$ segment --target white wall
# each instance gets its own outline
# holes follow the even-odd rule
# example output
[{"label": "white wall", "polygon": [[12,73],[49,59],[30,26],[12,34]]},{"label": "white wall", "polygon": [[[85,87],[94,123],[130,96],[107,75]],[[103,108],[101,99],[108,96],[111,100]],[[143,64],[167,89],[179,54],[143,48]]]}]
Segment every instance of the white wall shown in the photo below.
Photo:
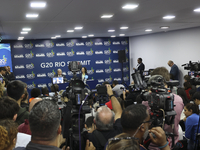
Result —
[{"label": "white wall", "polygon": [[[167,64],[168,60],[173,60],[175,64],[179,67],[181,76],[183,77],[188,71],[184,69],[181,65],[189,62],[189,60],[194,61],[192,62],[200,61],[200,28],[194,28],[192,29],[180,30],[176,31],[153,34],[151,34],[142,36],[132,37],[129,38],[130,50],[130,68],[136,67],[137,63],[137,58],[141,57],[143,60],[144,65],[145,63],[145,70],[152,69],[157,68],[155,67],[163,66],[167,68],[170,72],[170,68]],[[130,73],[134,72],[133,71],[132,68]]]}]

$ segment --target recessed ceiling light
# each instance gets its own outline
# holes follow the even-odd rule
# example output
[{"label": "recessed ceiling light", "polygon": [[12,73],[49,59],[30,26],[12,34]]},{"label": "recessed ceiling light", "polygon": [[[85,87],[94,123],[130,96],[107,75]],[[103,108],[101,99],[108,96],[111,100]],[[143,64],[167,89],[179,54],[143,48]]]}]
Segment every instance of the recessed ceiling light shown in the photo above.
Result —
[{"label": "recessed ceiling light", "polygon": [[74,30],[67,30],[67,32],[74,32]]},{"label": "recessed ceiling light", "polygon": [[26,14],[26,17],[29,18],[37,18],[38,16],[38,14]]},{"label": "recessed ceiling light", "polygon": [[23,40],[25,38],[23,37],[18,37],[18,40]]},{"label": "recessed ceiling light", "polygon": [[111,37],[113,38],[117,36],[113,35]]},{"label": "recessed ceiling light", "polygon": [[46,2],[31,2],[30,6],[34,8],[44,8],[46,6]]},{"label": "recessed ceiling light", "polygon": [[56,39],[56,37],[51,37],[51,39]]},{"label": "recessed ceiling light", "polygon": [[168,26],[161,26],[160,29],[168,29],[170,27]]},{"label": "recessed ceiling light", "polygon": [[128,27],[120,27],[120,29],[128,29]]},{"label": "recessed ceiling light", "polygon": [[175,18],[175,16],[167,15],[169,16],[164,16],[163,19],[171,19]]},{"label": "recessed ceiling light", "polygon": [[58,38],[56,37],[61,37],[61,35],[57,35],[54,37]]},{"label": "recessed ceiling light", "polygon": [[26,31],[31,31],[31,28],[24,28],[21,30]]},{"label": "recessed ceiling light", "polygon": [[83,28],[84,27],[76,27],[73,29],[78,30],[79,30]]},{"label": "recessed ceiling light", "polygon": [[87,36],[92,37],[95,35],[91,34]]},{"label": "recessed ceiling light", "polygon": [[108,32],[115,32],[115,30],[108,30]]},{"label": "recessed ceiling light", "polygon": [[134,4],[128,4],[121,7],[124,9],[134,9],[138,7],[138,5]]},{"label": "recessed ceiling light", "polygon": [[195,12],[200,12],[200,8],[196,8],[198,9],[194,9]]},{"label": "recessed ceiling light", "polygon": [[87,38],[87,36],[82,36],[82,38]]},{"label": "recessed ceiling light", "polygon": [[125,36],[125,34],[119,34],[119,36]]},{"label": "recessed ceiling light", "polygon": [[113,17],[113,15],[102,15],[101,18],[109,18]]},{"label": "recessed ceiling light", "polygon": [[21,34],[28,34],[28,32],[21,32]]},{"label": "recessed ceiling light", "polygon": [[147,29],[144,31],[149,32],[153,31],[151,30],[153,29]]}]

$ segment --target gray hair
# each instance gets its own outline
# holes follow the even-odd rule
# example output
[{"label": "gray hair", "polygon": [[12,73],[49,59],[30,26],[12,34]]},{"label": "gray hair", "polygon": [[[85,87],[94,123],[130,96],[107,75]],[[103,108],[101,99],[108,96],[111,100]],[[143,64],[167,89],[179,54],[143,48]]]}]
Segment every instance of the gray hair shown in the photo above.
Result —
[{"label": "gray hair", "polygon": [[60,125],[61,118],[61,114],[57,105],[55,102],[48,100],[43,100],[41,101],[40,101],[35,104],[30,112],[29,119],[30,129],[32,133],[32,139],[39,141],[51,141],[55,140],[57,136],[57,132]]},{"label": "gray hair", "polygon": [[[102,130],[109,130],[113,129],[114,119],[115,115],[114,112],[113,112],[108,108],[105,106],[103,106],[98,109],[102,109],[101,110],[96,112],[95,118],[96,124],[97,129]],[[106,112],[110,111],[111,114],[112,112],[112,117],[110,119],[108,123],[106,123],[104,122],[104,118],[101,118],[99,114],[103,111],[105,112],[108,111]]]}]

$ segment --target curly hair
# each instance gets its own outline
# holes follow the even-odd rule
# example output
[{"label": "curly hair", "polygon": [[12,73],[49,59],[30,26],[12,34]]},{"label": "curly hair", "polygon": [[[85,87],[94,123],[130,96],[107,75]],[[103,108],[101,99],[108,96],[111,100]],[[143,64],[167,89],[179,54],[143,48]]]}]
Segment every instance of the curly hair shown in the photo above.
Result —
[{"label": "curly hair", "polygon": [[4,91],[4,87],[2,83],[0,81],[0,98],[3,97]]},{"label": "curly hair", "polygon": [[0,150],[7,150],[13,148],[14,148],[15,144],[15,142],[13,141],[17,136],[18,131],[17,129],[17,125],[13,120],[9,120],[7,119],[5,120],[1,120],[0,123],[0,143],[1,147],[0,145]]}]

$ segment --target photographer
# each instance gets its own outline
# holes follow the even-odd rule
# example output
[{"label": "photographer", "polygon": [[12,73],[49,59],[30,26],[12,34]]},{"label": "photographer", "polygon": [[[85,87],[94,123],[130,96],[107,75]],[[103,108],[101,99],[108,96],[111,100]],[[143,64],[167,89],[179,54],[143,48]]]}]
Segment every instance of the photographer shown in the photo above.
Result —
[{"label": "photographer", "polygon": [[93,143],[97,150],[103,150],[109,138],[111,138],[121,133],[122,133],[121,119],[122,109],[119,102],[113,94],[113,93],[112,89],[110,85],[106,84],[107,89],[107,93],[109,96],[111,100],[114,113],[107,107],[105,106],[98,108],[94,121],[94,122],[96,125],[96,130],[95,130],[91,133],[88,134],[88,136],[89,140]]},{"label": "photographer", "polygon": [[[166,140],[166,137],[164,131],[159,127],[155,127],[150,130],[149,131],[149,127],[151,123],[150,116],[147,109],[144,105],[140,104],[135,104],[137,105],[131,105],[126,108],[123,112],[121,118],[121,122],[123,129],[124,133],[121,135],[126,134],[126,139],[131,140],[135,140],[137,143],[137,145],[138,149],[142,150],[146,150],[146,148],[142,145],[141,144],[145,138],[149,135],[151,140],[154,144],[158,145],[161,150],[170,150],[168,143]],[[113,138],[109,139],[109,142],[107,146],[107,150],[112,150],[113,145],[117,145],[123,139],[125,139],[125,137],[124,136],[121,140],[119,135],[118,134],[119,139],[115,138]],[[127,148],[129,147],[127,145],[123,145]],[[131,144],[130,147],[132,146]],[[154,134],[154,138],[153,136]]]},{"label": "photographer", "polygon": [[[174,135],[174,145],[178,142],[179,138],[179,131],[178,133],[179,127],[179,123],[181,114],[184,107],[183,101],[181,97],[175,94],[173,94],[174,96],[174,106],[175,104],[174,110],[176,113],[174,121],[174,130],[172,125],[169,125],[165,124],[164,129],[164,131],[170,133],[174,133],[175,137]],[[169,81],[170,80],[170,76],[168,70],[164,67],[157,67],[159,68],[154,69],[152,73],[151,72],[151,76],[157,75],[161,75],[164,78],[165,82],[165,87],[168,88],[167,83],[166,85],[166,81]],[[146,101],[141,102],[148,107],[146,108],[149,108],[148,102]],[[151,144],[152,149],[156,149],[156,147],[155,146]],[[150,78],[150,79],[151,80],[153,77]]]}]

